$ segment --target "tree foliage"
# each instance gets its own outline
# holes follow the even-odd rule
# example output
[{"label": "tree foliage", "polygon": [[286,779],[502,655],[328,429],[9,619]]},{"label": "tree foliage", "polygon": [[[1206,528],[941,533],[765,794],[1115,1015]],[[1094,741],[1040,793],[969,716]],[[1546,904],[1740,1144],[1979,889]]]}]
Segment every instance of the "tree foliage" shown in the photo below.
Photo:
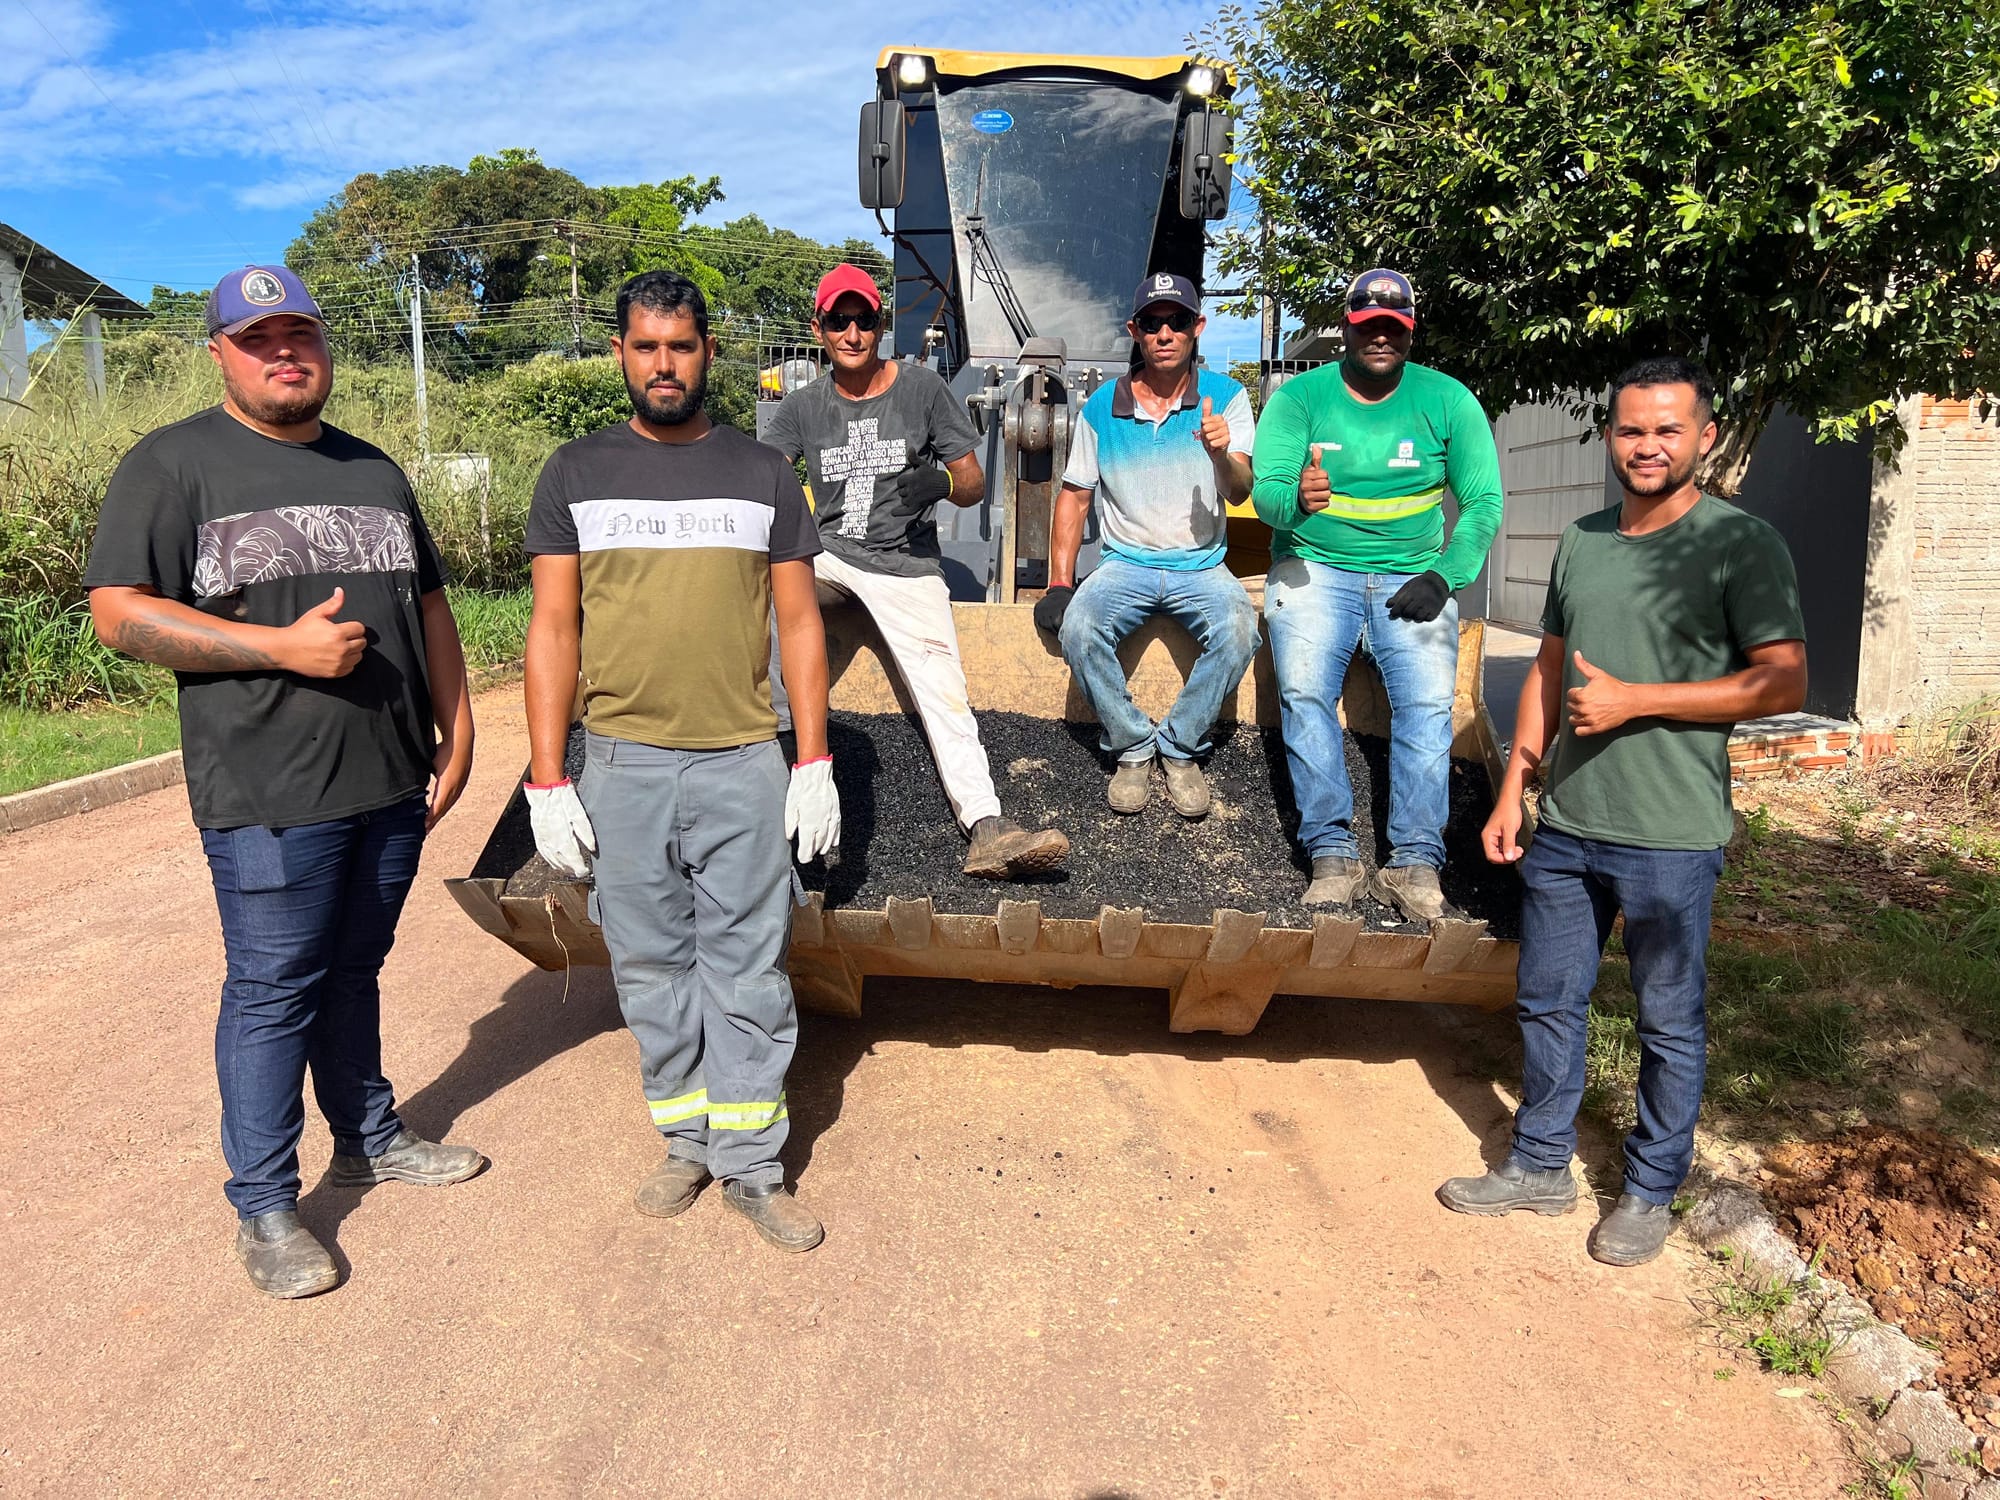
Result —
[{"label": "tree foliage", "polygon": [[1678,351],[1705,360],[1724,390],[1724,431],[1709,481],[1731,494],[1776,402],[1814,421],[1821,436],[1849,436],[1867,426],[1893,444],[1899,394],[1959,396],[2000,388],[2000,277],[1994,256],[2000,157],[2000,12],[1987,5],[1901,0],[1270,0],[1253,11],[1227,9],[1211,41],[1235,60],[1255,98],[1238,139],[1269,236],[1233,235],[1224,262],[1276,289],[1290,311],[1326,325],[1337,317],[1345,278],[1375,263],[1406,269],[1420,290],[1420,357],[1463,378],[1494,412],[1528,399],[1586,406],[1624,363],[1647,354]]}]

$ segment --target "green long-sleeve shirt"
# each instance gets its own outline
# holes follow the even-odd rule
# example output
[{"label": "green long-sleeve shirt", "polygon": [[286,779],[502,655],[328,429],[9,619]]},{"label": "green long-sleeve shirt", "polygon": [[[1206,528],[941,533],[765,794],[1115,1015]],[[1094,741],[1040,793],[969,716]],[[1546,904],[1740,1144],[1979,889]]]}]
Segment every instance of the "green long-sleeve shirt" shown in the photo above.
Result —
[{"label": "green long-sleeve shirt", "polygon": [[[1274,529],[1273,556],[1298,556],[1355,572],[1440,573],[1455,591],[1476,578],[1501,520],[1503,502],[1497,451],[1486,416],[1467,386],[1439,371],[1411,363],[1391,396],[1377,403],[1362,402],[1348,389],[1338,364],[1326,365],[1290,379],[1267,400],[1258,424],[1252,502],[1257,515]],[[1307,517],[1298,506],[1299,478],[1318,442],[1334,495],[1326,510]],[[1447,544],[1441,501],[1447,484],[1457,499],[1460,512]]]}]

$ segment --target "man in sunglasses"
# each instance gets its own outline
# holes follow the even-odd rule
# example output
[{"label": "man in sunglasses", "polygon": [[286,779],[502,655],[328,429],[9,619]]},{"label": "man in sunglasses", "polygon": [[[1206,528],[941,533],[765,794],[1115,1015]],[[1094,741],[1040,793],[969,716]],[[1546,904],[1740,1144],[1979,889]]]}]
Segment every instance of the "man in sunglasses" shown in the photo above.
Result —
[{"label": "man in sunglasses", "polygon": [[1059,829],[1026,830],[1003,816],[968,697],[933,513],[939,501],[971,507],[985,494],[974,425],[945,382],[927,367],[881,359],[881,296],[870,274],[845,262],[823,276],[816,289],[813,328],[832,365],[829,374],[783,399],[765,440],[794,460],[805,459],[822,547],[814,563],[823,601],[856,600],[870,613],[917,708],[949,802],[970,843],[963,870],[976,877],[1008,879],[1061,866],[1070,850]]},{"label": "man in sunglasses", "polygon": [[[1416,323],[1413,287],[1397,271],[1377,267],[1354,278],[1347,293],[1344,359],[1291,379],[1273,393],[1261,417],[1253,505],[1275,533],[1265,601],[1287,756],[1301,816],[1299,838],[1313,864],[1306,905],[1345,907],[1363,890],[1414,920],[1436,919],[1445,909],[1437,874],[1443,862],[1459,622],[1452,593],[1476,578],[1501,518],[1502,494],[1496,446],[1478,399],[1459,381],[1408,360]],[[1356,647],[1367,649],[1379,667],[1391,709],[1389,858],[1370,879],[1352,828],[1353,799],[1337,710],[1348,666]],[[1456,497],[1459,515],[1447,538],[1442,504],[1447,485]]]},{"label": "man in sunglasses", "polygon": [[[1168,802],[1185,819],[1206,816],[1211,794],[1199,764],[1224,698],[1239,682],[1259,643],[1256,612],[1242,586],[1224,565],[1226,503],[1249,495],[1254,422],[1247,395],[1237,382],[1194,365],[1196,339],[1204,327],[1197,290],[1185,277],[1159,272],[1140,283],[1128,327],[1142,359],[1136,371],[1093,392],[1077,418],[1052,524],[1050,589],[1034,610],[1038,626],[1058,634],[1065,659],[1101,722],[1100,746],[1116,763],[1106,797],[1114,812],[1138,815],[1150,800],[1153,762],[1161,760]],[[1148,619],[1161,613],[1182,624],[1202,648],[1178,698],[1158,726],[1133,703],[1116,649]],[[1093,496],[1099,506],[1104,558],[1082,585],[1074,583],[1075,565]]]}]

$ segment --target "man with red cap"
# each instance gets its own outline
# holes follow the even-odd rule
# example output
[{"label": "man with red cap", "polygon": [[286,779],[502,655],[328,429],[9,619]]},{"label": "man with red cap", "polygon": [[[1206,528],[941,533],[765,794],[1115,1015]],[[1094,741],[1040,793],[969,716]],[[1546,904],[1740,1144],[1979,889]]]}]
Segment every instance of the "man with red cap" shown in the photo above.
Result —
[{"label": "man with red cap", "polygon": [[857,600],[874,621],[916,706],[953,812],[969,839],[965,873],[1001,880],[1059,867],[1068,855],[1069,841],[1058,829],[1024,829],[1003,816],[968,697],[933,514],[939,501],[971,507],[984,495],[984,479],[975,451],[978,436],[964,407],[937,374],[924,366],[881,359],[882,298],[871,275],[845,262],[824,275],[816,289],[813,328],[831,363],[830,373],[785,397],[764,440],[806,465],[823,551],[813,560],[823,599]]},{"label": "man with red cap", "polygon": [[[1484,410],[1463,383],[1409,360],[1415,327],[1414,288],[1400,272],[1376,267],[1353,278],[1346,301],[1344,359],[1290,379],[1273,393],[1258,423],[1253,506],[1275,533],[1264,608],[1279,689],[1283,736],[1301,818],[1299,836],[1313,867],[1305,904],[1347,907],[1362,890],[1413,920],[1435,920],[1446,908],[1439,882],[1449,804],[1449,764],[1459,618],[1452,594],[1477,577],[1502,516],[1502,492],[1496,446]],[[1379,667],[1391,710],[1388,859],[1370,878],[1352,827],[1353,802],[1337,708],[1355,649],[1367,649]],[[1459,513],[1447,537],[1442,500],[1449,486]]]}]

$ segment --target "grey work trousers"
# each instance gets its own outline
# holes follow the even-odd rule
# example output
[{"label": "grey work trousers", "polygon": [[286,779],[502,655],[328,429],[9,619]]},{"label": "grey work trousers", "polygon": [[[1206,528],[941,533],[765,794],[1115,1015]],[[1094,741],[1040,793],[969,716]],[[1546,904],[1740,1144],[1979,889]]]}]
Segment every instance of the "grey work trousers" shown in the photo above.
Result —
[{"label": "grey work trousers", "polygon": [[775,741],[719,750],[674,750],[587,733],[586,766],[578,793],[597,836],[594,903],[609,951],[622,1014],[640,1047],[643,1090],[671,1154],[705,1162],[713,1178],[756,1184],[782,1181],[779,1153],[789,1131],[783,1083],[797,1042],[796,1012],[785,964],[791,925],[791,860],[782,822],[789,772]]}]

